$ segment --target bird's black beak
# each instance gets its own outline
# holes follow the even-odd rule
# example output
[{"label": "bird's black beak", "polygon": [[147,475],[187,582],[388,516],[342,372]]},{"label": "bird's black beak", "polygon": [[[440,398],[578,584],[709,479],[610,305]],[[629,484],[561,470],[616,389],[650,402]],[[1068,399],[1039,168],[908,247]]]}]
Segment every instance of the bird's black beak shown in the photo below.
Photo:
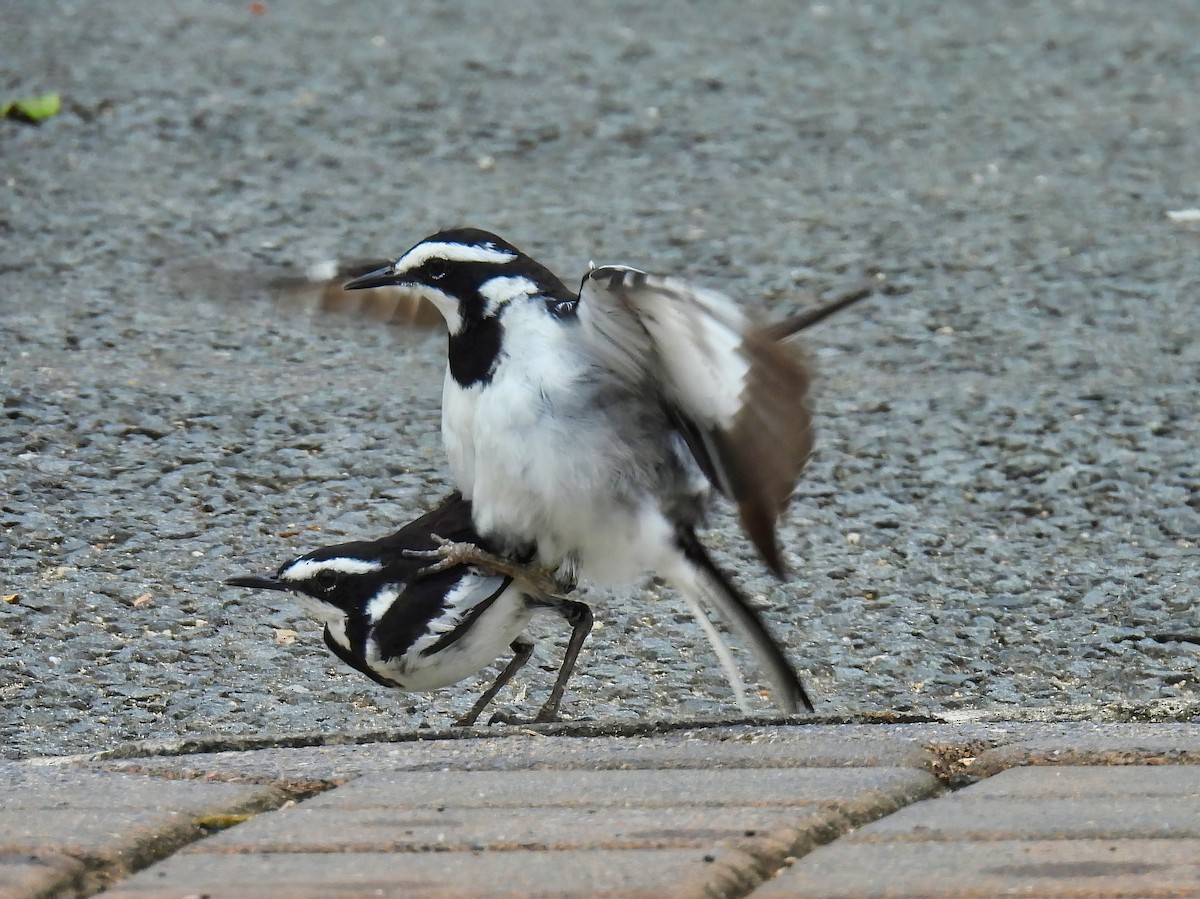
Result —
[{"label": "bird's black beak", "polygon": [[291,588],[274,574],[262,574],[260,575],[243,575],[230,578],[224,581],[224,585],[231,586],[286,591]]},{"label": "bird's black beak", "polygon": [[343,285],[343,290],[356,290],[390,286],[396,284],[395,271],[394,265],[388,265],[355,277]]}]

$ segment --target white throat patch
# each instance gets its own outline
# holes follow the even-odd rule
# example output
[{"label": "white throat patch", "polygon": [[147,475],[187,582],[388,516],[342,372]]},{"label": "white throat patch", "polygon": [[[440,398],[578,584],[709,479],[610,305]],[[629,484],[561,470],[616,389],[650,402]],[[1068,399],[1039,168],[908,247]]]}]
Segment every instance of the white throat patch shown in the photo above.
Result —
[{"label": "white throat patch", "polygon": [[480,295],[486,300],[485,313],[489,316],[495,316],[504,305],[519,297],[532,295],[538,292],[537,284],[525,276],[498,276],[490,279],[482,284],[479,288]]}]

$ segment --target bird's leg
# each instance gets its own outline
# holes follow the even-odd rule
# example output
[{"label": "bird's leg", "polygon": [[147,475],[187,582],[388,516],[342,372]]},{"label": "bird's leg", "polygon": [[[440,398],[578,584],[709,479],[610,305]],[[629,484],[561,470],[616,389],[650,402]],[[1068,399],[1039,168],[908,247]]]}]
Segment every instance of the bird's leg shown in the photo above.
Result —
[{"label": "bird's leg", "polygon": [[572,633],[567,646],[559,672],[549,697],[535,718],[535,722],[552,722],[558,720],[558,713],[567,683],[572,673],[579,652],[593,625],[593,616],[589,606],[578,601],[563,600],[560,609],[567,621],[572,627]]},{"label": "bird's leg", "polygon": [[489,724],[502,723],[508,724],[549,723],[559,720],[558,714],[567,684],[571,676],[580,651],[593,626],[593,615],[589,606],[583,603],[552,596],[555,602],[547,603],[561,613],[573,629],[556,680],[548,698],[532,722],[503,712],[497,712],[489,720]]},{"label": "bird's leg", "polygon": [[511,647],[514,653],[514,657],[500,673],[492,684],[466,714],[461,717],[454,722],[454,726],[469,726],[473,725],[481,713],[498,693],[528,661],[533,651],[533,644],[519,639],[512,642]]},{"label": "bird's leg", "polygon": [[437,544],[436,548],[429,550],[405,550],[404,555],[411,558],[428,559],[432,562],[419,572],[419,576],[427,576],[462,565],[479,567],[494,575],[508,577],[522,589],[546,604],[557,605],[559,592],[573,588],[574,584],[566,585],[560,581],[555,570],[547,567],[522,564],[484,550],[472,543],[452,541],[435,534],[431,536]]}]

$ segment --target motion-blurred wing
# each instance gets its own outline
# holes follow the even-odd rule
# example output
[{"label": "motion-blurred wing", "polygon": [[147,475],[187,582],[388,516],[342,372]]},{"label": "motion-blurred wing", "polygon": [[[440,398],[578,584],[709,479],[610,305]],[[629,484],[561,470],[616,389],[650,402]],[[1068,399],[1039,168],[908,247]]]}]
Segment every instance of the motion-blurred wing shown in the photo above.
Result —
[{"label": "motion-blurred wing", "polygon": [[312,265],[304,274],[278,276],[270,284],[280,296],[299,307],[307,306],[314,312],[356,315],[389,324],[397,324],[424,328],[442,325],[443,318],[436,308],[417,294],[404,288],[384,286],[366,290],[348,292],[343,289],[345,281],[390,264],[375,258],[337,262],[332,260]]}]

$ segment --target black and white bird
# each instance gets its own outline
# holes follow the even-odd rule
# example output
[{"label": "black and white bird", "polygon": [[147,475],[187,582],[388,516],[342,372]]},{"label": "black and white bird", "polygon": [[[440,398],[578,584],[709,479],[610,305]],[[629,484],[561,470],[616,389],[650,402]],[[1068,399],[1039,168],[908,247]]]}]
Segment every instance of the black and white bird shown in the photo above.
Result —
[{"label": "black and white bird", "polygon": [[[529,659],[534,645],[521,637],[535,613],[545,610],[560,614],[573,628],[552,692],[534,721],[554,721],[579,652],[593,624],[588,605],[552,594],[520,565],[489,555],[493,547],[476,532],[471,523],[471,504],[455,492],[435,509],[385,538],[323,547],[282,565],[276,572],[228,578],[226,585],[293,592],[324,625],[324,642],[344,662],[380,684],[408,691],[427,691],[450,685],[479,672],[510,650],[514,656],[471,710],[454,723],[471,725],[498,692]],[[455,561],[470,556],[475,565]],[[459,550],[457,558],[446,550]]]},{"label": "black and white bird", "polygon": [[475,528],[509,552],[535,549],[537,560],[571,583],[577,578],[619,587],[646,573],[658,574],[681,593],[715,649],[743,710],[749,710],[737,665],[703,607],[714,608],[748,643],[772,684],[778,706],[786,712],[814,708],[798,676],[755,610],[715,565],[695,533],[704,520],[710,485],[736,503],[742,526],[772,571],[781,576],[784,568],[775,528],[813,446],[808,398],[809,370],[796,348],[779,341],[808,322],[760,329],[731,298],[716,292],[616,264],[590,268],[574,292],[545,267],[497,235],[474,228],[438,232],[417,244],[394,263],[348,281],[346,290],[393,286],[423,297],[439,309],[448,326],[448,367],[443,391],[442,434],[456,486],[472,501]]}]

